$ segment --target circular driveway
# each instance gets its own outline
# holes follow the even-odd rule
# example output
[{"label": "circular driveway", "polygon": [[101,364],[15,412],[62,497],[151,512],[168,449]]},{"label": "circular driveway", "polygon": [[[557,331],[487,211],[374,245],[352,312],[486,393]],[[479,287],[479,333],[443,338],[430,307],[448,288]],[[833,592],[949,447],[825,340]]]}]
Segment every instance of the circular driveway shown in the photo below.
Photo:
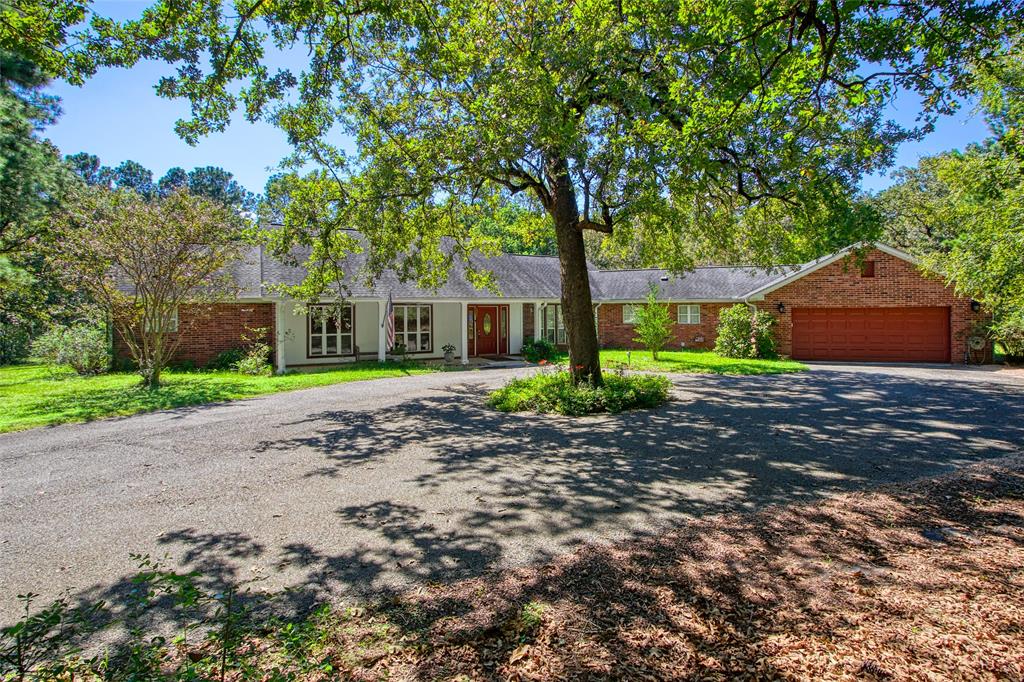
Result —
[{"label": "circular driveway", "polygon": [[686,518],[801,499],[940,472],[979,459],[1006,455],[1024,448],[1024,377],[1020,373],[948,368],[816,366],[802,374],[749,377],[674,375],[674,401],[657,410],[579,419],[495,413],[482,405],[482,392],[528,370],[494,370],[437,374],[345,384],[228,403],[0,435],[0,623],[8,622],[19,606],[14,595],[32,590],[49,599],[67,590],[74,597],[120,602],[136,569],[128,554],[167,555],[167,566],[200,570],[207,581],[246,581],[257,591],[303,586],[302,598],[345,595],[463,577],[489,569],[546,559],[587,541],[605,541],[650,532]]}]

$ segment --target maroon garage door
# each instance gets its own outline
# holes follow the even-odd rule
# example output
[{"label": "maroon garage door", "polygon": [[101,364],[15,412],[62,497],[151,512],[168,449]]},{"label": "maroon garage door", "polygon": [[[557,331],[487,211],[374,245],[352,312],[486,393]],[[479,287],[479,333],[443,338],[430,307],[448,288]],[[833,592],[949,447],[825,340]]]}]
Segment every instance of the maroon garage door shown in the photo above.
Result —
[{"label": "maroon garage door", "polygon": [[807,360],[833,360],[899,362],[950,362],[950,346],[949,307],[912,307],[908,308],[794,308],[792,314],[793,358]]}]

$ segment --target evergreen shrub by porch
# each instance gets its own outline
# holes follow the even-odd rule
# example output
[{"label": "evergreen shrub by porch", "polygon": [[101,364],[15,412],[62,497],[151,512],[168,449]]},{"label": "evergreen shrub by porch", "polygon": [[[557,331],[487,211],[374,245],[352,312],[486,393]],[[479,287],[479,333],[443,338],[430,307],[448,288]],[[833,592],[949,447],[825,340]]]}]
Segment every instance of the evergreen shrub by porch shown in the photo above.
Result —
[{"label": "evergreen shrub by porch", "polygon": [[568,371],[542,372],[526,378],[512,380],[502,388],[492,392],[487,401],[488,405],[500,411],[509,412],[529,411],[577,416],[603,412],[616,413],[631,409],[657,407],[668,399],[670,382],[666,377],[644,374],[607,374],[604,378],[604,385],[597,387],[587,384],[573,385]]},{"label": "evergreen shrub by porch", "polygon": [[737,304],[731,307],[723,309],[719,314],[715,352],[724,357],[733,358],[756,358],[769,359],[777,357],[773,328],[776,319],[770,314],[750,309],[746,304]]},{"label": "evergreen shrub by porch", "polygon": [[524,359],[529,362],[534,363],[544,360],[550,361],[554,357],[556,350],[555,346],[549,341],[542,339],[527,339],[522,342],[521,353]]}]

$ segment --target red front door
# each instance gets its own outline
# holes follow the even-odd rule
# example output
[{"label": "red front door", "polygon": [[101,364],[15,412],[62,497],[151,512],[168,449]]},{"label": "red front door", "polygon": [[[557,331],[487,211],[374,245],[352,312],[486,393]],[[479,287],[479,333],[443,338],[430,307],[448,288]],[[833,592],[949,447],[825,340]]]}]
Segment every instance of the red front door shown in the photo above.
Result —
[{"label": "red front door", "polygon": [[498,355],[498,343],[499,329],[498,310],[497,306],[477,306],[475,310],[476,355]]}]

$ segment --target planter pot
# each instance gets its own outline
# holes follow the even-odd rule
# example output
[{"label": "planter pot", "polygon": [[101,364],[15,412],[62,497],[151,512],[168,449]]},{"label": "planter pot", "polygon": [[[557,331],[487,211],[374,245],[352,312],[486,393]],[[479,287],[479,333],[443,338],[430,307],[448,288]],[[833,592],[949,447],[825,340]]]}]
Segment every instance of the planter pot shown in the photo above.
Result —
[{"label": "planter pot", "polygon": [[444,358],[445,362],[451,364],[454,360],[454,353],[452,352],[447,352],[444,354]]}]

